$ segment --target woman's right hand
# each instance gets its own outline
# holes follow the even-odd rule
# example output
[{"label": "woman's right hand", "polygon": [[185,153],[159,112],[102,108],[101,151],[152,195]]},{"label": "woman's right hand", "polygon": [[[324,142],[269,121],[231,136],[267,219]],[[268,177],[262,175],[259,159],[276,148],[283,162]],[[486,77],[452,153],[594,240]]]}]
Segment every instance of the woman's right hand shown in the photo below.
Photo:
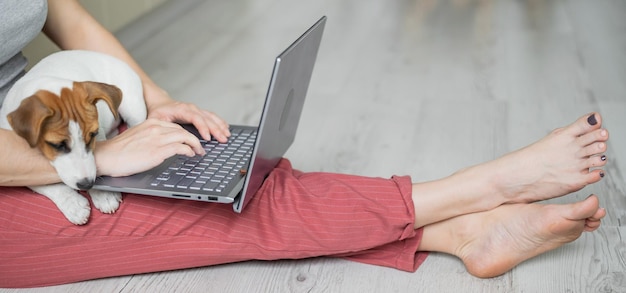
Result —
[{"label": "woman's right hand", "polygon": [[190,133],[177,124],[156,119],[147,119],[146,121],[134,127],[128,129],[112,139],[98,142],[94,151],[98,175],[105,175],[117,177],[130,175],[145,171],[158,165],[168,158],[177,154],[189,156],[203,155],[205,152],[196,136]]}]

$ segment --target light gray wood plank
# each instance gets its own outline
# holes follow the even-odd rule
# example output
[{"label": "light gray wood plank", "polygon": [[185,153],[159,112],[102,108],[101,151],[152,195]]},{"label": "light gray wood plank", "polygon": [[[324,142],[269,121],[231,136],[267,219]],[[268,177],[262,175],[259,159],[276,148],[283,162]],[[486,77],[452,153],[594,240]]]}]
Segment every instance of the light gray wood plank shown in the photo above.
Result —
[{"label": "light gray wood plank", "polygon": [[108,292],[123,292],[127,284],[134,276],[122,276],[124,277],[111,278],[81,282],[70,284],[54,286],[50,286],[41,288],[13,289],[4,289],[0,288],[0,292],[5,293],[56,293],[79,292],[110,293]]},{"label": "light gray wood plank", "polygon": [[626,243],[623,239],[626,235],[626,227],[604,226],[592,234],[587,232],[577,241],[528,261],[522,264],[513,270],[516,292],[626,292]]}]

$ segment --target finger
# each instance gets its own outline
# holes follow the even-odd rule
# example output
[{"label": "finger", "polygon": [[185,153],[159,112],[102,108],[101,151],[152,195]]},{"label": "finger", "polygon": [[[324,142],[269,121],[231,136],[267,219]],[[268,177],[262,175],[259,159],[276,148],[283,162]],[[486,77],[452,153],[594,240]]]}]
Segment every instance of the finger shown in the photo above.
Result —
[{"label": "finger", "polygon": [[212,136],[217,140],[222,143],[227,142],[229,136],[231,135],[229,129],[229,125],[225,121],[215,114],[210,112],[202,111],[201,115],[194,116],[191,120],[191,123],[196,127],[203,138],[207,140],[210,140]]},{"label": "finger", "polygon": [[203,139],[208,140],[213,136],[220,142],[226,142],[230,134],[228,123],[217,115],[208,111],[202,110],[193,104],[179,102],[167,108],[167,110],[162,109],[156,110],[150,113],[150,116],[161,120],[170,121],[174,121],[184,123],[192,123],[198,131]]},{"label": "finger", "polygon": [[160,146],[173,145],[187,145],[196,154],[204,155],[205,152],[198,138],[178,124],[161,121],[155,121],[154,125],[150,125],[149,131],[145,135],[152,137],[151,141],[156,141]]},{"label": "finger", "polygon": [[163,148],[162,147],[162,151],[167,155],[165,156],[170,157],[174,155],[183,155],[189,157],[194,157],[196,154],[195,150],[190,147],[189,145],[183,144],[177,143],[179,144],[169,144]]},{"label": "finger", "polygon": [[221,142],[226,142],[231,135],[228,123],[224,120],[218,116],[212,113],[205,119],[208,120],[208,124],[210,133],[213,133],[217,140]]},{"label": "finger", "polygon": [[202,145],[197,137],[181,127],[180,129],[174,133],[168,134],[166,142],[171,145],[171,144],[180,146],[181,145],[185,145],[189,147],[193,152],[192,157],[194,154],[203,155],[206,153]]}]

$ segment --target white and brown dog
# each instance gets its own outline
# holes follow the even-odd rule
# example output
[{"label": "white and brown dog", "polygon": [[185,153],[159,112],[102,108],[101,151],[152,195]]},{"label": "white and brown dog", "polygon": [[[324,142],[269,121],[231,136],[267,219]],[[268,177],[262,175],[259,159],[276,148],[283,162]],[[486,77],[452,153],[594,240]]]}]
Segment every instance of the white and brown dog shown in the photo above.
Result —
[{"label": "white and brown dog", "polygon": [[112,213],[117,210],[122,199],[121,194],[114,192],[90,190],[96,178],[96,168],[94,154],[95,141],[104,140],[118,134],[118,127],[122,120],[131,127],[145,121],[147,111],[143,98],[142,83],[137,74],[124,62],[110,56],[90,51],[61,51],[43,59],[14,84],[8,93],[0,110],[0,127],[12,130],[27,141],[31,147],[37,147],[56,170],[63,183],[41,186],[28,186],[33,190],[51,199],[70,222],[79,225],[87,223],[90,213],[89,201],[75,190],[88,190],[95,207],[104,213]]}]

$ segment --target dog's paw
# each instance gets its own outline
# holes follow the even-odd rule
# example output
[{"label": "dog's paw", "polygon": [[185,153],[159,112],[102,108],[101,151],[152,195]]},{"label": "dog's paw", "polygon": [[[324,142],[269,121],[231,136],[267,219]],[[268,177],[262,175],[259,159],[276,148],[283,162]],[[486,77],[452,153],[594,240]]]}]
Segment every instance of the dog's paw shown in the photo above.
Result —
[{"label": "dog's paw", "polygon": [[103,213],[107,214],[111,214],[115,212],[119,207],[119,206],[122,201],[122,196],[119,192],[115,192],[98,190],[91,189],[89,193],[92,199],[94,206]]},{"label": "dog's paw", "polygon": [[87,223],[89,219],[91,209],[90,208],[89,202],[86,198],[79,194],[74,192],[75,194],[68,196],[64,199],[57,203],[57,206],[67,219],[72,223],[76,225],[83,225]]},{"label": "dog's paw", "polygon": [[42,186],[30,186],[31,189],[47,197],[55,203],[55,204],[67,219],[72,223],[78,225],[83,225],[88,222],[91,211],[89,201],[83,196],[65,184],[60,183],[58,184],[53,184]]}]

